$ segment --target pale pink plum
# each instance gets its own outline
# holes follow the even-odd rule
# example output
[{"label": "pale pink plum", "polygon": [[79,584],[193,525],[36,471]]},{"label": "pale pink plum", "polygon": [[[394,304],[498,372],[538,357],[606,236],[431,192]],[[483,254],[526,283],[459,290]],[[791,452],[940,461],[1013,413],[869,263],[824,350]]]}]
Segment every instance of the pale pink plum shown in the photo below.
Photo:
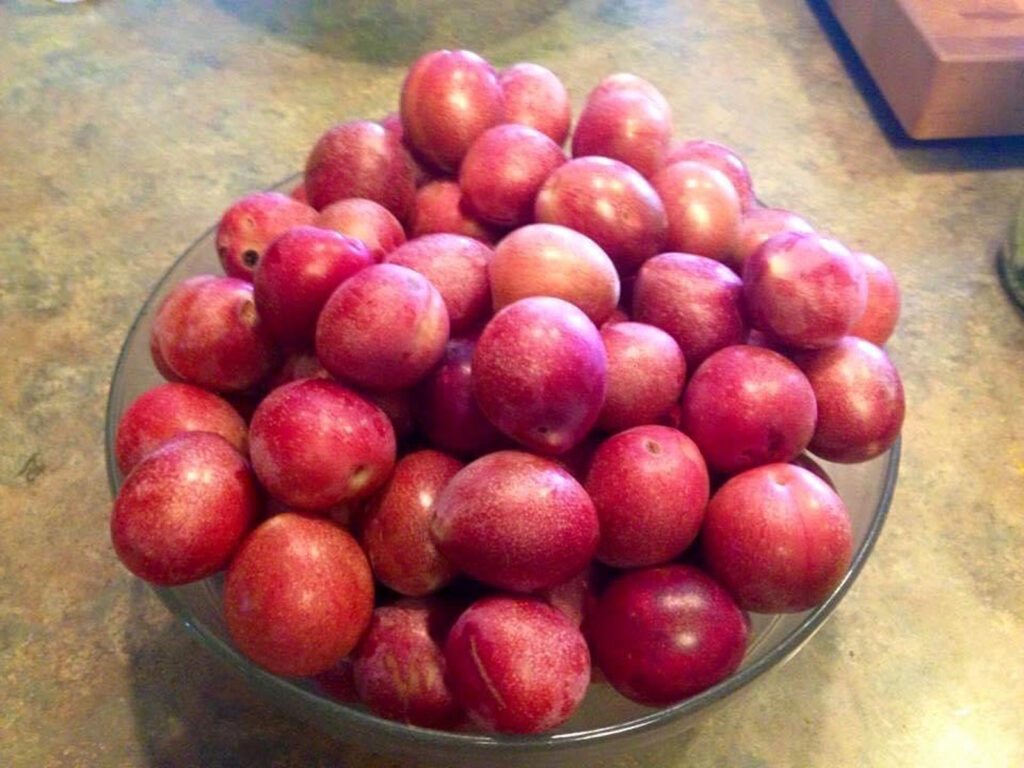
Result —
[{"label": "pale pink plum", "polygon": [[850,335],[864,339],[878,346],[884,345],[895,329],[900,314],[901,300],[900,290],[892,273],[882,261],[867,253],[854,252],[852,256],[859,261],[865,273],[867,289],[866,304],[864,312],[851,328]]},{"label": "pale pink plum", "polygon": [[493,67],[477,54],[469,51],[438,50],[425,54],[415,61],[410,68],[401,92],[400,115],[406,137],[413,147],[428,160],[442,170],[452,172],[456,170],[471,145],[481,133],[502,121],[504,108],[502,90]]},{"label": "pale pink plum", "polygon": [[461,724],[464,715],[446,679],[447,666],[443,646],[454,617],[449,621],[439,622],[436,618],[438,610],[432,601],[406,599],[392,605],[378,607],[373,612],[369,626],[354,654],[353,680],[360,700],[373,712],[381,717],[427,728],[450,730]]},{"label": "pale pink plum", "polygon": [[763,244],[776,235],[786,232],[809,233],[813,232],[813,228],[806,220],[794,213],[783,209],[771,208],[754,208],[744,212],[740,222],[738,236],[731,256],[725,262],[741,275],[747,261]]},{"label": "pale pink plum", "polygon": [[447,343],[442,361],[418,387],[415,411],[418,424],[431,445],[458,455],[474,457],[493,450],[503,441],[503,436],[481,411],[473,394],[472,375],[472,360],[476,344],[475,339],[453,338]]},{"label": "pale pink plum", "polygon": [[730,269],[714,260],[690,254],[668,253],[654,257],[644,264],[634,285],[632,311],[634,320],[656,326],[669,334],[679,345],[685,357],[688,371],[692,371],[712,353],[727,346],[743,343],[748,335],[742,302],[743,283]]},{"label": "pale pink plum", "polygon": [[202,579],[224,568],[261,510],[262,502],[258,486],[245,458],[222,436],[206,432],[188,432],[172,438],[142,459],[127,477],[114,503],[110,524],[112,543],[119,559],[136,576],[150,582],[166,586],[184,584]]},{"label": "pale pink plum", "polygon": [[688,161],[680,161],[664,167],[652,179],[652,184],[664,203],[668,224],[667,246],[672,250],[703,256],[722,262],[729,260],[737,242],[741,216],[740,200],[731,182],[722,172],[704,164]]},{"label": "pale pink plum", "polygon": [[616,308],[620,293],[620,281],[614,265],[599,245],[585,235],[563,226],[552,224],[533,224],[514,231],[499,243],[490,265],[490,283],[495,311],[527,297],[544,296],[559,298],[577,306],[596,324],[603,323]]},{"label": "pale pink plum", "polygon": [[482,221],[469,208],[462,191],[457,182],[453,180],[439,179],[426,184],[417,191],[410,223],[410,236],[415,237],[438,233],[450,233],[471,237],[489,245],[495,243],[500,237],[499,230]]},{"label": "pale pink plum", "polygon": [[548,588],[565,581],[582,571],[593,557],[598,543],[598,519],[593,504],[583,487],[562,467],[553,461],[519,451],[500,451],[485,456],[469,464],[448,481],[436,502],[431,532],[441,554],[459,571],[486,584],[502,589],[525,592]]},{"label": "pale pink plum", "polygon": [[305,188],[304,182],[295,186],[289,193],[289,197],[297,201],[308,205],[308,199]]},{"label": "pale pink plum", "polygon": [[255,305],[252,284],[241,279],[201,275],[183,280],[167,294],[156,313],[151,332],[162,359],[173,372],[184,381],[217,391],[238,392],[251,388],[272,371],[277,361],[277,350],[265,324],[258,315]]},{"label": "pale pink plum", "polygon": [[282,365],[268,381],[268,392],[296,380],[308,378],[319,378],[328,379],[332,378],[312,351],[291,352],[285,359]]},{"label": "pale pink plum", "polygon": [[712,497],[707,510],[701,536],[702,555],[709,571],[733,596],[741,609],[763,613],[800,612],[822,603],[842,579],[852,558],[852,530],[847,510],[841,499],[827,484],[810,472],[793,464],[765,464],[729,479]]},{"label": "pale pink plum", "polygon": [[664,96],[655,86],[646,80],[634,74],[628,73],[615,73],[603,79],[588,95],[588,100],[596,100],[616,91],[629,91],[638,93],[653,101],[658,108],[671,118],[671,108]]},{"label": "pale pink plum", "polygon": [[809,449],[818,456],[831,462],[852,463],[866,461],[882,454],[894,443],[900,432],[904,417],[905,405],[903,388],[899,372],[882,349],[865,340],[851,336],[841,340],[833,347],[800,355],[795,359],[809,380],[817,402],[818,418]]},{"label": "pale pink plum", "polygon": [[682,402],[682,430],[694,440],[712,469],[723,474],[734,474],[762,464],[791,461],[808,446],[815,429],[817,410],[814,393],[808,380],[796,365],[781,355],[768,349],[738,345],[720,350],[705,360],[693,375],[684,392]]},{"label": "pale pink plum", "polygon": [[331,127],[315,144],[306,162],[305,175],[305,189],[311,205],[319,211],[342,199],[353,198],[369,199],[382,205],[400,221],[404,221],[410,213],[415,191],[412,159],[399,140],[378,123],[367,120],[355,120]]},{"label": "pale pink plum", "polygon": [[318,227],[331,230],[362,241],[370,251],[376,262],[382,261],[385,256],[407,240],[401,223],[387,209],[374,201],[360,198],[347,198],[334,203],[323,209],[314,223]]},{"label": "pale pink plum", "polygon": [[480,600],[463,613],[450,631],[445,647],[449,682],[458,700],[476,725],[490,731],[519,734],[539,733],[555,727],[573,715],[585,695],[591,673],[589,652],[581,631],[558,611],[537,598],[499,596]]},{"label": "pale pink plum", "polygon": [[770,238],[747,260],[743,272],[744,297],[751,324],[766,334],[771,341],[798,348],[816,349],[833,345],[846,335],[864,312],[867,295],[867,283],[861,263],[838,241],[813,233],[786,232]]},{"label": "pale pink plum", "polygon": [[185,383],[164,383],[143,393],[125,410],[118,425],[115,441],[115,453],[120,472],[126,476],[136,464],[168,439],[187,432],[207,432],[220,435],[242,454],[246,453],[248,441],[246,424],[236,410],[224,399],[203,389]]},{"label": "pale pink plum", "polygon": [[491,303],[488,267],[494,251],[482,242],[462,235],[439,233],[415,238],[390,253],[384,261],[414,270],[426,277],[441,295],[448,313],[451,335],[459,335],[479,327],[490,312]]},{"label": "pale pink plum", "polygon": [[448,483],[463,466],[462,462],[436,450],[421,450],[406,455],[397,462],[392,476],[372,501],[362,525],[361,542],[377,579],[398,593],[410,596],[421,596],[437,591],[454,577],[455,571],[439,552],[429,532],[437,498]]},{"label": "pale pink plum", "polygon": [[665,166],[681,161],[692,161],[707,165],[725,174],[737,192],[742,209],[746,211],[758,207],[749,170],[740,156],[730,148],[720,143],[708,140],[695,139],[683,142],[673,148],[666,157]]},{"label": "pale pink plum", "polygon": [[601,561],[617,568],[637,568],[665,563],[681,554],[696,539],[708,500],[710,487],[707,467],[695,443],[680,431],[660,425],[645,425],[626,430],[604,441],[594,455],[586,478],[585,487],[597,510],[601,534],[597,557]]},{"label": "pale pink plum", "polygon": [[406,139],[400,116],[397,112],[392,112],[379,121],[380,125],[389,133],[397,139],[407,151],[412,161],[414,185],[418,189],[435,178],[438,172],[419,156],[415,150]]},{"label": "pale pink plum", "polygon": [[480,337],[472,361],[473,390],[482,412],[502,432],[535,451],[547,454],[564,453],[581,441],[595,424],[605,397],[607,382],[607,358],[599,332],[583,312],[571,304],[554,297],[536,297],[521,300],[503,309],[488,323]]},{"label": "pale pink plum", "polygon": [[648,178],[654,175],[663,164],[672,132],[671,115],[657,101],[641,91],[629,88],[618,88],[589,97],[578,120],[572,140],[572,157],[601,156],[624,162]]},{"label": "pale pink plum", "polygon": [[375,390],[363,390],[359,393],[366,399],[378,407],[389,419],[395,432],[397,440],[401,441],[410,437],[415,429],[415,418],[413,402],[411,391],[406,389],[385,391]]},{"label": "pale pink plum", "polygon": [[602,247],[622,274],[634,273],[645,261],[663,250],[666,242],[668,225],[664,205],[648,181],[638,172],[624,163],[601,157],[579,157],[561,166],[550,175],[537,196],[534,213],[538,222],[564,225],[586,235]]},{"label": "pale pink plum", "polygon": [[499,73],[499,81],[503,94],[504,106],[502,122],[527,125],[547,135],[559,146],[563,145],[568,135],[571,122],[571,107],[568,94],[562,82],[554,73],[542,66],[528,61],[512,65]]},{"label": "pale pink plum", "polygon": [[533,220],[535,198],[549,175],[566,161],[563,151],[552,139],[539,131],[524,125],[504,124],[489,129],[477,138],[466,153],[459,170],[459,183],[472,211],[486,222],[503,227],[524,226]]},{"label": "pale pink plum", "polygon": [[249,195],[235,202],[223,215],[219,223],[215,239],[216,248],[221,265],[228,276],[251,281],[254,270],[269,244],[281,234],[294,226],[313,224],[317,217],[317,212],[303,201],[275,192],[262,192]]},{"label": "pale pink plum", "polygon": [[269,394],[257,408],[250,426],[250,452],[255,472],[270,494],[288,504],[302,509],[324,510],[342,501],[367,496],[384,484],[393,469],[396,449],[394,431],[386,415],[378,408],[344,386],[325,379],[303,379],[280,387]]},{"label": "pale pink plum", "polygon": [[686,375],[686,362],[678,345],[666,332],[648,324],[625,321],[610,325],[606,323],[600,330],[608,361],[608,380],[606,397],[598,419],[598,427],[609,432],[616,432],[636,426],[655,423],[680,399]]},{"label": "pale pink plum", "polygon": [[362,241],[322,228],[304,226],[290,229],[270,244],[254,275],[254,298],[257,312],[269,331],[279,342],[294,350],[312,346],[317,318],[322,308],[337,286],[360,270],[374,263],[374,257]]},{"label": "pale pink plum", "polygon": [[318,320],[315,345],[318,358],[332,375],[368,388],[386,391],[406,388],[423,378],[441,360],[449,335],[449,321],[443,298],[426,277],[408,268],[392,264],[378,264],[361,271],[343,283],[328,300]]},{"label": "pale pink plum", "polygon": [[738,668],[745,654],[748,637],[747,619],[727,591],[708,575],[691,565],[670,565],[629,572],[616,579],[603,593],[589,621],[591,645],[595,661],[619,693],[635,701],[652,706],[664,706],[686,699],[724,680]]},{"label": "pale pink plum", "polygon": [[224,585],[224,618],[234,644],[252,661],[275,674],[289,676],[313,676],[331,670],[353,649],[368,626],[374,603],[373,579],[366,559],[353,536],[329,521],[307,516],[285,513],[270,518],[249,535],[231,563]]}]

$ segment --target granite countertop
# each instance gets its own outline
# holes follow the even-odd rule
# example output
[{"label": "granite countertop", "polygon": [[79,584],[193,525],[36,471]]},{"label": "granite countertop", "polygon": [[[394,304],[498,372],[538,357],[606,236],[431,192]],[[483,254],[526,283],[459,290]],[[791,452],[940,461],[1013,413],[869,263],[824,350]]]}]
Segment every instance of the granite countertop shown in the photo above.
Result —
[{"label": "granite countertop", "polygon": [[[678,766],[1016,766],[1024,764],[1024,659],[1024,321],[1002,294],[993,267],[994,252],[1024,187],[1024,144],[1020,140],[916,146],[900,140],[819,3],[791,0],[708,3],[701,0],[536,0],[467,4],[438,0],[300,0],[286,4],[262,0],[97,0],[69,6],[43,0],[7,0],[0,7],[0,332],[4,353],[0,387],[0,766],[392,766],[398,763],[361,752],[284,715],[218,664],[114,558],[107,540],[108,496],[102,443],[105,397],[118,348],[149,288],[173,259],[235,198],[299,170],[310,143],[332,122],[392,111],[405,66],[415,52],[445,46],[473,47],[500,65],[531,58],[559,72],[577,100],[602,76],[622,69],[645,75],[667,93],[680,135],[717,137],[746,154],[762,198],[801,212],[847,242],[887,259],[902,284],[906,308],[890,352],[903,371],[909,407],[899,485],[887,526],[867,567],[830,622],[791,663],[762,680],[671,749],[666,764]],[[647,764],[627,756],[616,765]]]}]

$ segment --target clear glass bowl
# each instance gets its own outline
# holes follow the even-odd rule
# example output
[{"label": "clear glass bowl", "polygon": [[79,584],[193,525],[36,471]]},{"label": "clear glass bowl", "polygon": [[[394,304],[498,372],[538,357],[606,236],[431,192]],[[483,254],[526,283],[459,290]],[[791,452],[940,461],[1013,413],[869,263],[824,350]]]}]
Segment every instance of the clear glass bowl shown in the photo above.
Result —
[{"label": "clear glass bowl", "polygon": [[[853,583],[865,563],[883,527],[896,483],[900,446],[899,441],[889,452],[868,463],[839,466],[822,461],[851,512],[855,550],[850,568],[828,600],[809,612],[776,616],[752,615],[753,637],[742,667],[728,679],[696,696],[671,707],[653,710],[627,701],[605,684],[593,684],[580,711],[556,733],[525,738],[431,731],[381,719],[359,707],[335,702],[307,681],[277,677],[252,664],[231,645],[221,611],[221,576],[178,588],[153,588],[160,598],[206,646],[284,708],[344,740],[371,749],[451,766],[520,765],[583,765],[621,751],[636,752],[688,731],[709,711],[770,670],[791,658],[820,628]],[[178,281],[197,274],[220,272],[211,227],[177,259],[147,298],[126,338],[112,379],[106,421],[106,458],[111,491],[115,495],[122,482],[114,456],[114,436],[122,413],[139,394],[163,381],[152,364],[148,344],[150,328],[159,301]],[[298,179],[294,176],[274,188],[284,192]]]}]

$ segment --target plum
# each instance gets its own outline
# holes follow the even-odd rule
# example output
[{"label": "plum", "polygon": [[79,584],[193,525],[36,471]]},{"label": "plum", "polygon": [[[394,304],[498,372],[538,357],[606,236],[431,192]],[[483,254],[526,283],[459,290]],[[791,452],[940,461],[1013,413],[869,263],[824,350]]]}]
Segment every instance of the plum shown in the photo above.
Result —
[{"label": "plum", "polygon": [[411,211],[415,190],[412,160],[399,140],[378,123],[367,120],[355,120],[334,126],[320,137],[307,159],[305,171],[305,190],[311,205],[319,211],[341,199],[352,198],[369,199],[382,205],[401,221],[405,220]]},{"label": "plum", "polygon": [[169,439],[183,433],[197,431],[218,434],[244,455],[247,450],[248,441],[245,421],[226,400],[198,387],[183,383],[164,383],[144,392],[125,410],[118,425],[115,441],[115,453],[119,470],[126,476],[138,462]]},{"label": "plum", "polygon": [[600,157],[581,157],[570,161],[555,170],[547,179],[536,198],[535,217],[538,222],[563,225],[590,237],[605,251],[622,275],[633,273],[649,258],[662,251],[666,242],[668,225],[664,205],[651,185],[639,172],[622,162]]},{"label": "plum", "polygon": [[632,167],[646,177],[652,176],[662,166],[672,133],[671,115],[659,102],[640,90],[629,88],[617,88],[600,93],[592,93],[580,114],[572,140],[572,157],[600,156],[618,160]]},{"label": "plum", "polygon": [[361,198],[347,198],[333,203],[322,210],[314,223],[318,227],[331,230],[362,241],[371,252],[375,262],[380,262],[389,253],[406,241],[406,235],[400,222],[390,211],[374,201]]},{"label": "plum", "polygon": [[576,305],[596,324],[603,322],[614,310],[619,300],[620,284],[614,265],[599,245],[585,235],[563,226],[552,224],[533,224],[514,231],[499,243],[490,265],[490,279],[494,307],[496,311],[521,299],[533,296],[547,296],[559,298]]},{"label": "plum", "polygon": [[221,265],[228,276],[251,281],[255,269],[269,244],[281,234],[294,226],[313,224],[317,217],[317,212],[303,201],[275,192],[262,192],[249,195],[235,202],[223,215],[219,223],[215,237],[216,248]]},{"label": "plum", "polygon": [[745,211],[740,222],[737,239],[732,254],[725,262],[741,276],[747,260],[768,240],[778,234],[789,232],[808,233],[813,232],[813,227],[804,219],[791,211],[775,208],[756,208]]},{"label": "plum", "polygon": [[584,485],[597,510],[601,535],[596,558],[609,565],[621,568],[635,568],[665,563],[682,553],[697,536],[709,495],[709,479],[707,467],[695,442],[678,430],[658,425],[647,425],[632,428],[615,435],[600,444],[591,461]]},{"label": "plum", "polygon": [[302,349],[312,346],[317,318],[328,298],[344,280],[375,261],[373,256],[361,240],[341,235],[334,231],[310,226],[291,228],[270,244],[254,275],[254,298],[257,312],[271,334],[281,343],[293,349]]},{"label": "plum", "polygon": [[500,72],[498,78],[503,94],[503,122],[522,124],[533,128],[548,136],[559,146],[563,145],[568,135],[571,122],[571,108],[568,94],[560,79],[551,71],[535,63],[521,62],[506,68]]},{"label": "plum", "polygon": [[727,261],[733,252],[738,237],[741,213],[740,200],[731,182],[722,172],[704,164],[688,161],[680,161],[664,167],[650,181],[665,205],[668,225],[667,245],[671,250],[703,256],[719,261]]},{"label": "plum", "polygon": [[327,520],[284,512],[269,519],[250,534],[239,549],[228,571],[223,592],[224,616],[230,636],[238,648],[252,661],[275,674],[289,676],[318,675],[336,666],[355,646],[368,626],[374,603],[373,579],[366,558],[351,535]]},{"label": "plum", "polygon": [[683,142],[671,149],[665,160],[665,166],[681,161],[689,161],[701,163],[722,172],[729,180],[735,189],[739,198],[742,210],[746,211],[757,208],[758,204],[753,190],[751,177],[748,168],[740,156],[730,148],[715,141],[696,139]]},{"label": "plum", "polygon": [[720,350],[705,360],[693,375],[682,397],[682,430],[694,440],[712,469],[723,474],[734,474],[761,464],[790,461],[798,456],[808,445],[814,432],[818,412],[814,392],[807,378],[795,364],[776,352],[753,346],[737,345]]},{"label": "plum", "polygon": [[376,406],[387,416],[393,427],[397,440],[401,441],[410,437],[415,430],[415,418],[411,390],[394,390],[384,391],[363,389],[358,391],[364,398]]},{"label": "plum", "polygon": [[708,506],[701,535],[701,551],[709,572],[733,595],[741,609],[765,613],[797,612],[810,609],[824,600],[842,580],[852,558],[852,530],[846,507],[833,489],[812,473],[796,465],[779,463],[762,465],[731,478],[713,496]]},{"label": "plum", "polygon": [[615,432],[639,425],[656,423],[679,399],[682,393],[686,375],[685,359],[677,343],[665,332],[648,324],[623,321],[602,326],[600,332],[607,356],[607,393],[598,418],[598,427],[609,432]]},{"label": "plum", "polygon": [[441,358],[449,335],[449,319],[443,298],[426,277],[408,268],[392,264],[378,264],[361,271],[340,285],[327,301],[318,320],[315,338],[316,353],[326,369],[334,376],[368,388],[388,391],[405,388],[422,379]]},{"label": "plum", "polygon": [[383,484],[391,473],[395,460],[395,434],[388,417],[378,408],[344,386],[325,379],[303,379],[280,387],[269,394],[257,408],[250,426],[250,452],[255,472],[270,494],[288,504],[302,509],[324,510],[341,501],[368,496]]},{"label": "plum", "polygon": [[614,92],[623,91],[629,91],[644,96],[654,102],[655,106],[671,119],[671,107],[662,93],[650,82],[632,73],[619,72],[605,77],[588,95],[588,100],[597,100]]},{"label": "plum", "polygon": [[849,335],[862,338],[878,346],[884,345],[895,329],[900,314],[901,298],[899,289],[893,274],[883,262],[869,254],[855,251],[852,256],[859,261],[865,273],[867,290],[865,310],[849,331]]},{"label": "plum", "polygon": [[407,139],[398,112],[391,112],[379,121],[380,126],[397,139],[407,151],[412,162],[413,178],[414,184],[417,190],[433,180],[439,172],[421,157]]},{"label": "plum", "polygon": [[268,392],[293,381],[306,378],[321,378],[328,379],[332,378],[312,351],[305,350],[303,351],[294,351],[287,355],[282,365],[268,380]]},{"label": "plum", "polygon": [[388,482],[372,500],[362,523],[361,541],[376,578],[395,591],[407,596],[421,596],[437,591],[455,576],[454,569],[439,553],[430,533],[437,498],[447,484],[463,466],[462,462],[436,450],[421,450],[406,455],[398,461]]},{"label": "plum", "polygon": [[593,556],[598,545],[598,520],[593,503],[582,486],[562,467],[553,461],[519,451],[499,451],[475,460],[451,478],[436,501],[431,533],[440,552],[456,569],[484,583],[503,589],[525,592],[551,587],[567,580],[584,569]]},{"label": "plum", "polygon": [[449,233],[471,237],[489,245],[495,243],[499,238],[499,232],[495,227],[480,220],[473,211],[469,210],[464,194],[456,181],[444,179],[439,179],[426,184],[417,191],[410,223],[410,236],[415,237],[438,233]]},{"label": "plum", "polygon": [[238,392],[251,388],[271,372],[277,360],[277,351],[269,332],[257,313],[251,283],[234,278],[199,275],[182,281],[167,294],[157,310],[151,330],[152,340],[165,364],[182,380],[217,391]]},{"label": "plum", "polygon": [[136,576],[152,583],[167,586],[189,583],[209,576],[225,567],[263,507],[260,493],[248,463],[235,447],[219,435],[207,432],[188,432],[171,438],[141,460],[127,477],[114,503],[110,523],[111,540],[119,559]]},{"label": "plum", "polygon": [[582,440],[595,424],[605,397],[607,382],[607,358],[599,332],[583,312],[568,302],[552,297],[535,297],[520,300],[500,311],[486,326],[477,343],[472,362],[473,391],[482,412],[503,433],[534,450],[546,454],[564,453]]},{"label": "plum", "polygon": [[579,629],[557,610],[536,598],[499,596],[479,600],[463,613],[450,631],[445,647],[449,684],[474,724],[491,731],[520,734],[537,733],[553,728],[568,719],[578,707],[586,692],[591,673],[590,658],[586,643]]},{"label": "plum", "polygon": [[605,589],[590,618],[589,627],[594,660],[618,692],[631,699],[650,706],[666,706],[694,695],[725,679],[739,667],[746,650],[748,627],[745,617],[725,589],[700,570],[690,565],[670,565],[630,572],[617,578]]}]

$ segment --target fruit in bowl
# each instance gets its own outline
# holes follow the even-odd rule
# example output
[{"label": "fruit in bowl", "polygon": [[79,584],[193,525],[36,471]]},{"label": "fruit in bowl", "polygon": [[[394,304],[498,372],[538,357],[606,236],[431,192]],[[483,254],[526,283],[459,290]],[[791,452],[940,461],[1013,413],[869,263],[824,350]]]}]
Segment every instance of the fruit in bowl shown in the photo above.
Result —
[{"label": "fruit in bowl", "polygon": [[671,150],[671,109],[653,85],[633,75],[612,75],[591,93],[567,162],[561,150],[564,91],[553,72],[525,63],[499,73],[475,53],[436,51],[415,63],[403,90],[398,123],[358,121],[327,130],[306,165],[307,204],[258,193],[236,203],[222,219],[219,255],[209,234],[170,269],[126,342],[111,391],[108,454],[116,494],[111,530],[117,555],[221,652],[278,695],[353,733],[413,751],[444,744],[478,756],[546,746],[552,730],[581,749],[629,740],[635,728],[673,730],[797,649],[824,620],[862,566],[881,527],[895,475],[904,403],[897,370],[881,347],[898,315],[898,291],[884,264],[818,235],[795,213],[758,214],[746,164],[715,142],[692,141]]}]

